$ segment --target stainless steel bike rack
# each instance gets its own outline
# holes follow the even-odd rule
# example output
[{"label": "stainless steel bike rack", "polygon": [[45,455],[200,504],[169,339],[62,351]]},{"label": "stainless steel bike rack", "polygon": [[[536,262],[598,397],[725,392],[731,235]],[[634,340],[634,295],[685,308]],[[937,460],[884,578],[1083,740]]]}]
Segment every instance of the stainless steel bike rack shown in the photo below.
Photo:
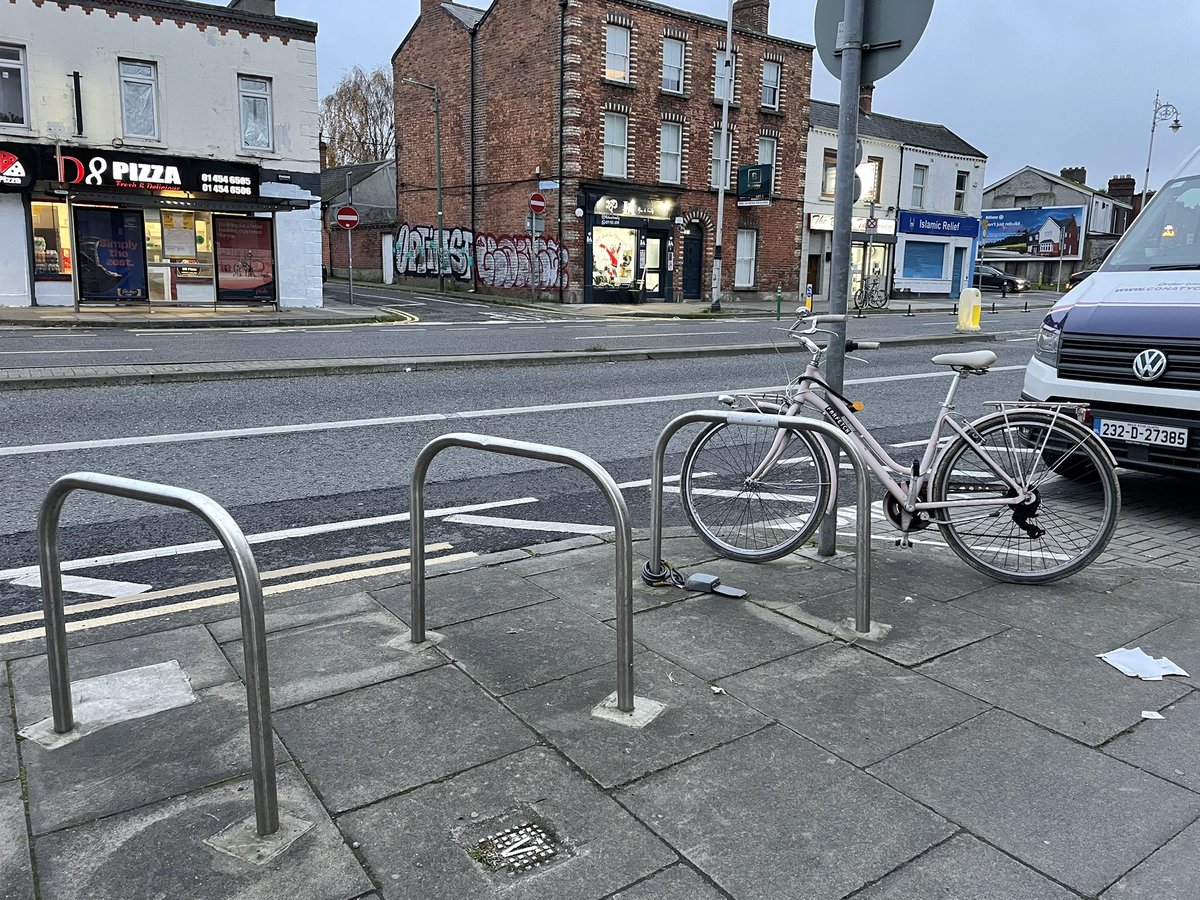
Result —
[{"label": "stainless steel bike rack", "polygon": [[417,456],[411,483],[411,640],[414,645],[426,641],[425,602],[424,503],[425,478],[432,460],[441,451],[451,447],[459,447],[571,465],[588,475],[599,487],[612,509],[616,536],[617,709],[625,714],[634,712],[632,576],[632,533],[628,511],[619,487],[606,470],[589,456],[566,448],[469,433],[450,433],[435,439],[426,445]]},{"label": "stainless steel bike rack", "polygon": [[250,546],[239,526],[224,508],[204,494],[183,488],[89,472],[66,474],[52,484],[38,514],[39,561],[44,610],[54,730],[61,735],[75,728],[69,672],[61,570],[56,537],[63,503],[75,490],[99,493],[190,511],[203,519],[218,537],[232,564],[238,588],[243,639],[257,832],[263,838],[279,830],[279,821],[261,580]]},{"label": "stainless steel bike rack", "polygon": [[[674,434],[684,426],[696,423],[723,423],[772,428],[786,428],[817,433],[837,443],[845,452],[854,467],[857,489],[856,566],[856,631],[865,634],[871,629],[870,584],[871,531],[870,524],[871,500],[868,470],[856,446],[840,431],[829,423],[804,417],[717,410],[700,410],[682,414],[671,421],[659,436],[652,459],[651,486],[651,524],[650,555],[646,571],[650,577],[666,575],[662,559],[662,509],[664,486],[664,463],[667,446]],[[831,476],[836,489],[838,473],[834,472]]]}]

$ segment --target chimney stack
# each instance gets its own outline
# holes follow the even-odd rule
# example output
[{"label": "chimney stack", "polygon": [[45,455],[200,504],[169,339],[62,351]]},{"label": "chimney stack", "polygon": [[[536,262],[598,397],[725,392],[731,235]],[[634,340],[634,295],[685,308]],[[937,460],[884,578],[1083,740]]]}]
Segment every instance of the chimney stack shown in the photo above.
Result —
[{"label": "chimney stack", "polygon": [[229,9],[244,13],[263,16],[272,17],[276,16],[275,4],[275,0],[229,0],[228,5]]},{"label": "chimney stack", "polygon": [[1129,175],[1111,177],[1108,183],[1107,192],[1112,198],[1126,202],[1132,203],[1135,192],[1136,183],[1134,177]]},{"label": "chimney stack", "polygon": [[1060,170],[1060,174],[1063,179],[1077,183],[1082,185],[1086,185],[1087,171],[1085,167],[1068,167]]},{"label": "chimney stack", "polygon": [[768,33],[769,8],[770,0],[734,0],[733,7],[733,23],[735,27],[739,27],[764,35]]},{"label": "chimney stack", "polygon": [[861,85],[859,93],[859,107],[861,112],[865,114],[870,114],[872,110],[873,93],[875,88],[874,83]]}]

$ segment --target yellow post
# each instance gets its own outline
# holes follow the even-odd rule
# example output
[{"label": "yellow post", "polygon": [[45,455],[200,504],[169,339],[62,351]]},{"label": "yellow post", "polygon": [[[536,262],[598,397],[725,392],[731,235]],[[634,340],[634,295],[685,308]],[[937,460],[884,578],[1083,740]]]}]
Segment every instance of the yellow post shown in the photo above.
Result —
[{"label": "yellow post", "polygon": [[967,288],[961,291],[958,308],[958,320],[955,332],[980,332],[980,320],[982,300],[980,290],[976,288]]}]

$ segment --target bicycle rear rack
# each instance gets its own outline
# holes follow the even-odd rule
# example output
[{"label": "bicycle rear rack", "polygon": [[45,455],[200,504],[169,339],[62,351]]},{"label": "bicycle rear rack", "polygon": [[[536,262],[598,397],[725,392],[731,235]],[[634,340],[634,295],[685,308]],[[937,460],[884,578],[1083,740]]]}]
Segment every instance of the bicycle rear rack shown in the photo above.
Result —
[{"label": "bicycle rear rack", "polygon": [[263,838],[279,830],[279,819],[262,592],[259,573],[249,544],[239,526],[222,506],[202,493],[178,487],[96,473],[82,472],[59,477],[51,486],[38,514],[39,565],[46,627],[46,639],[54,729],[59,735],[72,731],[75,725],[70,681],[61,570],[56,537],[63,503],[74,491],[87,491],[186,510],[200,516],[218,537],[232,564],[238,588],[243,639],[257,834]]},{"label": "bicycle rear rack", "polygon": [[565,448],[470,433],[450,433],[430,441],[417,456],[410,487],[411,603],[411,643],[420,644],[426,640],[425,593],[424,487],[429,466],[437,454],[450,447],[459,447],[571,465],[588,475],[602,491],[613,512],[615,530],[616,572],[617,708],[622,713],[633,714],[635,704],[633,674],[632,545],[632,532],[628,511],[619,487],[609,473],[597,462],[585,454]]},{"label": "bicycle rear rack", "polygon": [[[814,432],[838,444],[846,453],[854,468],[857,488],[856,545],[856,607],[855,630],[863,635],[871,631],[870,572],[871,542],[871,496],[867,468],[857,447],[840,431],[831,424],[809,418],[737,411],[699,410],[680,415],[671,421],[659,436],[652,456],[651,488],[650,557],[644,570],[647,577],[655,578],[667,575],[662,559],[663,506],[665,456],[668,444],[673,435],[684,426],[696,423],[721,423]],[[838,475],[835,471],[831,476],[833,487],[836,492]]]}]

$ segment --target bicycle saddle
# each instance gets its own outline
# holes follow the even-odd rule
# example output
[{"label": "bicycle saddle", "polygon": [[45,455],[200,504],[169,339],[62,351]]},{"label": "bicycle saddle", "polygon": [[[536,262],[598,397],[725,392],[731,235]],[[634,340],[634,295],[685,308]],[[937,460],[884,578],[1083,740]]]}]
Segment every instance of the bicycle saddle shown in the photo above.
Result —
[{"label": "bicycle saddle", "polygon": [[986,350],[968,352],[939,354],[931,359],[933,364],[977,370],[985,370],[997,361],[997,356],[994,352]]}]

